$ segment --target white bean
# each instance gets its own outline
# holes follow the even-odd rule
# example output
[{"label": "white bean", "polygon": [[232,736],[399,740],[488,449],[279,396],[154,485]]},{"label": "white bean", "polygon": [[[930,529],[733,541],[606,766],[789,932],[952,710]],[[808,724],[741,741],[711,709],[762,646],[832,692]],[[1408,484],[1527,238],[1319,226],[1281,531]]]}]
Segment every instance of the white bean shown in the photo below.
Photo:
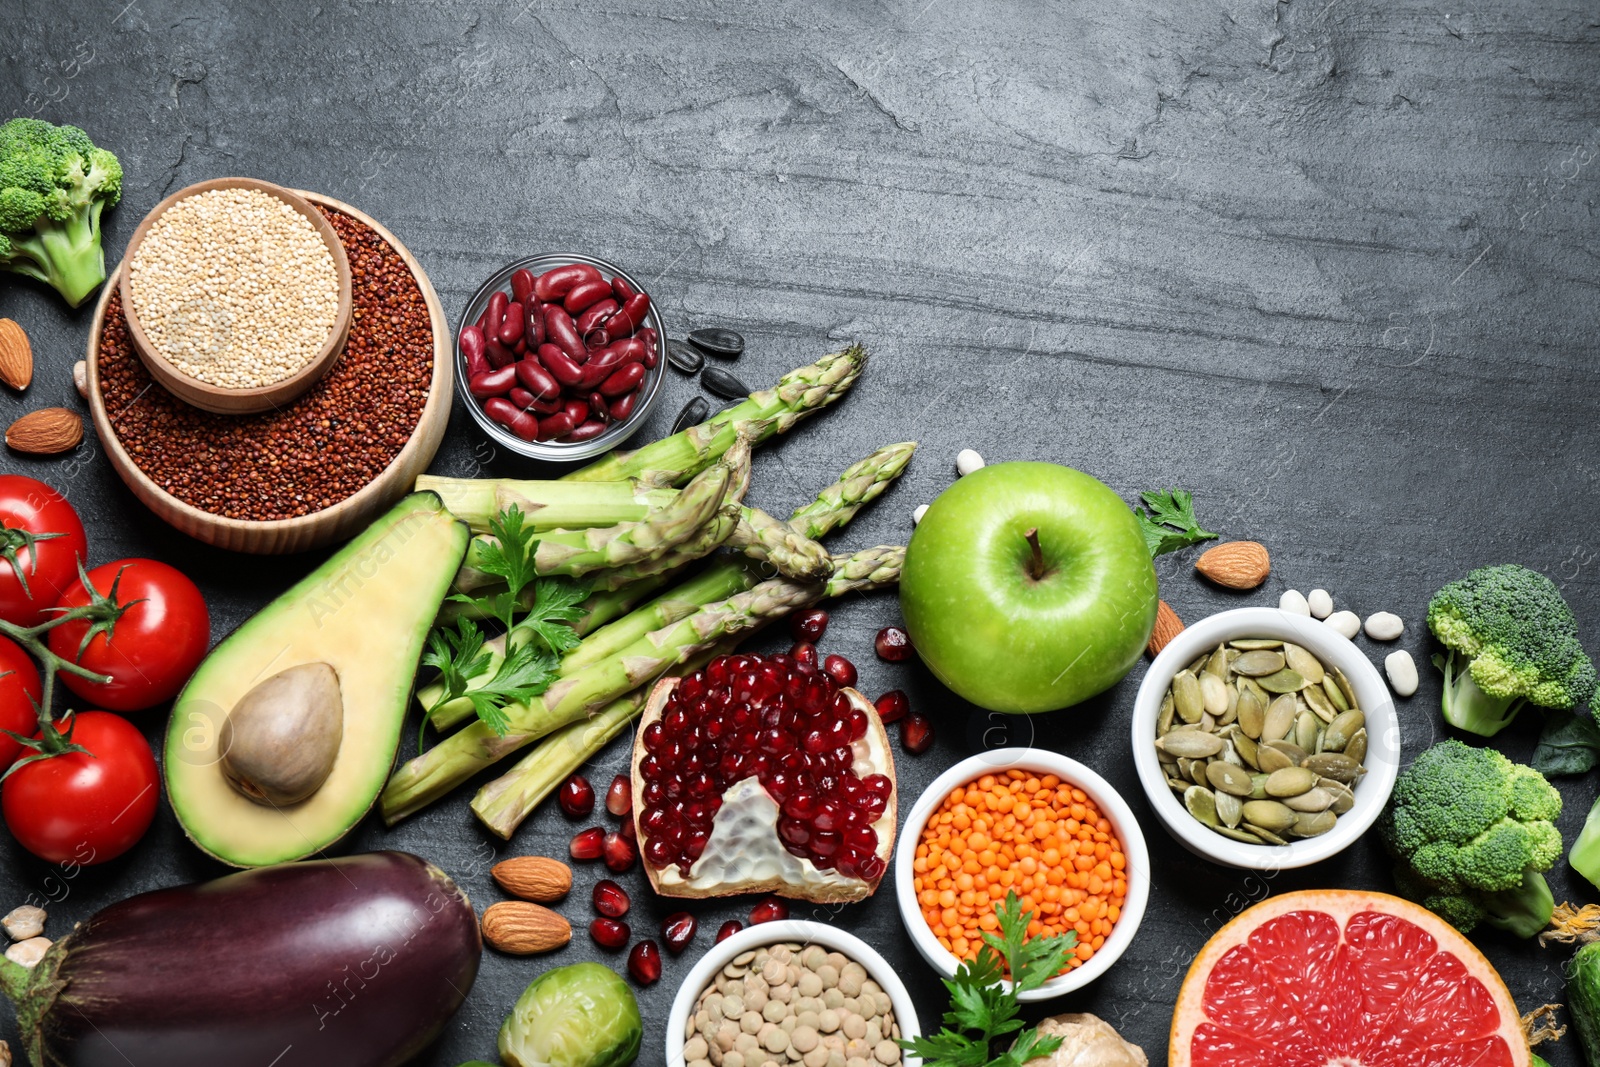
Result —
[{"label": "white bean", "polygon": [[1367,636],[1375,640],[1386,641],[1397,639],[1403,633],[1404,627],[1403,621],[1399,616],[1386,611],[1372,614],[1366,620],[1364,626]]},{"label": "white bean", "polygon": [[52,944],[49,939],[42,937],[33,937],[16,943],[8,947],[4,954],[5,958],[25,968],[31,968],[37,965]]},{"label": "white bean", "polygon": [[1288,589],[1280,596],[1279,609],[1296,614],[1310,616],[1310,609],[1306,599],[1298,590]]},{"label": "white bean", "polygon": [[1311,591],[1307,598],[1311,616],[1320,619],[1325,619],[1333,612],[1333,601],[1331,596],[1326,590],[1319,588]]},{"label": "white bean", "polygon": [[985,466],[985,461],[979,453],[971,449],[962,449],[956,457],[956,465],[959,475],[965,476]]},{"label": "white bean", "polygon": [[1391,685],[1398,696],[1409,697],[1418,690],[1418,672],[1411,654],[1405,650],[1399,650],[1389,654],[1385,659],[1384,666]]},{"label": "white bean", "polygon": [[22,941],[42,935],[47,915],[43,909],[32,905],[21,905],[11,911],[0,922],[7,936],[14,941]]},{"label": "white bean", "polygon": [[929,507],[926,503],[916,507],[913,512],[913,520],[914,524],[920,524]]},{"label": "white bean", "polygon": [[1334,613],[1325,620],[1325,624],[1329,626],[1346,638],[1354,638],[1361,628],[1361,619],[1352,611],[1345,610]]}]

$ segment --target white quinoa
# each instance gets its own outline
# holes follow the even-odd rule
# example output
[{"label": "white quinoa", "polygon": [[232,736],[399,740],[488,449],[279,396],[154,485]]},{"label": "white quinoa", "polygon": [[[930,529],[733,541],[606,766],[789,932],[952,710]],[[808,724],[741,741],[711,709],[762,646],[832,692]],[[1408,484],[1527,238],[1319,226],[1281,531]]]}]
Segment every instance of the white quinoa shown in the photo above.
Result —
[{"label": "white quinoa", "polygon": [[298,372],[315,358],[335,326],[338,303],[338,276],[331,253],[314,225],[285,201],[259,189],[213,189],[180,200],[158,218],[141,243],[130,267],[130,296],[144,334],[156,351],[183,374],[222,388],[255,388],[281,381]]}]

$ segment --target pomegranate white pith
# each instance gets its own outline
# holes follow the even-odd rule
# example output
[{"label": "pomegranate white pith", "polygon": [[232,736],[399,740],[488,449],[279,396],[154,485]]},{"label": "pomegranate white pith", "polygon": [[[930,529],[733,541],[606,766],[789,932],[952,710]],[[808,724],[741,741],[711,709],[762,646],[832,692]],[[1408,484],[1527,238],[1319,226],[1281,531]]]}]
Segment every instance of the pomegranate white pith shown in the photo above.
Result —
[{"label": "pomegranate white pith", "polygon": [[[886,733],[873,705],[854,689],[837,689],[867,722],[863,735],[852,742],[850,772],[858,781],[881,774],[890,784],[882,813],[869,825],[876,837],[877,873],[870,879],[819,867],[807,857],[795,855],[779,836],[780,807],[756,775],[745,775],[723,788],[704,848],[685,874],[676,861],[659,866],[645,857],[644,866],[654,889],[663,896],[699,898],[751,893],[766,893],[819,902],[861,901],[875,891],[892,857],[897,811],[893,758]],[[652,723],[659,723],[681,678],[666,678],[656,684],[640,720],[632,760],[635,824],[642,858],[650,855],[650,831],[647,825],[646,778],[640,769],[648,752],[644,739]]]}]

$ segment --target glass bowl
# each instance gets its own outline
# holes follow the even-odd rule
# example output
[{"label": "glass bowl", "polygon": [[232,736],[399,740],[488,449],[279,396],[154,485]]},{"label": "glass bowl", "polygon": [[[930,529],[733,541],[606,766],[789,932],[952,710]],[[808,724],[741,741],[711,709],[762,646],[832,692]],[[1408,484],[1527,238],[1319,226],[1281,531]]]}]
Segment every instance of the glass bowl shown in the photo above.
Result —
[{"label": "glass bowl", "polygon": [[604,259],[573,253],[546,253],[513,261],[489,277],[472,296],[457,327],[454,348],[456,390],[481,431],[498,446],[517,455],[550,462],[571,462],[592,458],[625,444],[645,421],[658,398],[666,367],[666,332],[653,298],[643,324],[655,330],[657,342],[656,366],[647,369],[638,399],[628,418],[607,428],[603,433],[580,442],[525,441],[486,415],[481,402],[467,391],[466,360],[460,344],[461,330],[477,321],[495,291],[509,291],[511,274],[524,267],[536,275],[558,266],[581,263],[595,267],[608,278],[621,277],[637,292],[647,292],[631,275]]}]

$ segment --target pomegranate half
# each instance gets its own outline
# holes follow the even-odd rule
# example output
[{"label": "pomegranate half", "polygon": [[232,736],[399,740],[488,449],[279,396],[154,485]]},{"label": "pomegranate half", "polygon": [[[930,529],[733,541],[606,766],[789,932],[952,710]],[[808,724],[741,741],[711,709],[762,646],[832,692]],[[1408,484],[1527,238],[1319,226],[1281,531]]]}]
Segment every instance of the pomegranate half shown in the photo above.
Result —
[{"label": "pomegranate half", "polygon": [[852,902],[873,894],[892,857],[896,822],[895,769],[887,735],[873,703],[853,689],[841,687],[814,665],[799,664],[788,656],[721,656],[690,676],[664,678],[653,688],[636,732],[632,763],[633,813],[642,860],[655,892],[666,897],[701,898],[764,892],[813,902]]}]

